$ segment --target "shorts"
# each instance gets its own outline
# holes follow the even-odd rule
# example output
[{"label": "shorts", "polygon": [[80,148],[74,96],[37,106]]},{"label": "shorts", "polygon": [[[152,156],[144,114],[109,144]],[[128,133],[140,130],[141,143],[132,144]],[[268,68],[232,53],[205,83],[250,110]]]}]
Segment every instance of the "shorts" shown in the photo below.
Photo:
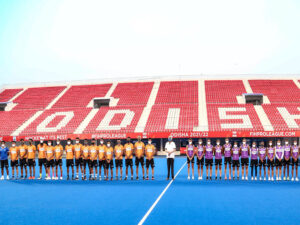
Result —
[{"label": "shorts", "polygon": [[11,167],[18,167],[19,166],[18,161],[19,160],[17,160],[12,161],[11,159]]},{"label": "shorts", "polygon": [[26,158],[22,158],[24,159],[20,159],[19,162],[20,167],[26,167],[27,165],[27,163]]},{"label": "shorts", "polygon": [[263,161],[259,160],[259,166],[261,167],[262,166],[266,166],[267,165],[266,160],[265,158]]},{"label": "shorts", "polygon": [[232,166],[235,167],[239,167],[240,165],[240,161],[238,160],[232,160]]},{"label": "shorts", "polygon": [[66,159],[66,167],[71,167],[69,166],[73,167],[74,165],[74,160],[72,159]]},{"label": "shorts", "polygon": [[146,159],[146,168],[149,168],[150,165],[152,169],[153,168],[155,167],[154,163],[154,159],[152,158],[153,159],[148,160],[150,159]]},{"label": "shorts", "polygon": [[114,160],[110,160],[110,162],[106,161],[105,166],[106,164],[106,169],[110,169],[109,168],[113,169],[114,168],[113,161]]},{"label": "shorts", "polygon": [[222,159],[215,159],[215,165],[222,165]]},{"label": "shorts", "polygon": [[123,167],[123,159],[115,159],[115,166],[118,167]]},{"label": "shorts", "polygon": [[224,163],[225,165],[233,163],[232,162],[232,158],[230,157],[225,157],[224,159]]},{"label": "shorts", "polygon": [[82,164],[85,168],[87,164],[90,168],[90,159],[83,159],[83,164]]},{"label": "shorts", "polygon": [[106,166],[105,168],[106,161],[104,160],[99,160],[98,162],[99,166],[98,164],[99,168],[103,167],[105,170]]},{"label": "shorts", "polygon": [[283,166],[284,160],[283,158],[280,162],[277,158],[275,161],[275,163],[276,167],[280,166],[281,168],[282,164]]},{"label": "shorts", "polygon": [[200,160],[197,156],[197,165],[204,165],[204,158],[203,156]]},{"label": "shorts", "polygon": [[190,163],[194,164],[194,157],[190,160],[187,156],[187,164],[191,164]]},{"label": "shorts", "polygon": [[62,166],[62,159],[56,159],[55,161],[55,165],[58,166]]},{"label": "shorts", "polygon": [[251,167],[254,167],[252,166],[257,167],[258,165],[258,159],[251,159],[250,164]]},{"label": "shorts", "polygon": [[98,167],[98,163],[97,160],[90,160],[90,167]]},{"label": "shorts", "polygon": [[291,165],[291,159],[285,160],[287,159],[283,159],[283,164],[284,166],[288,166]]},{"label": "shorts", "polygon": [[248,166],[249,162],[249,158],[241,158],[241,165],[244,166]]},{"label": "shorts", "polygon": [[50,159],[52,160],[47,160],[47,164],[46,162],[48,169],[50,167],[54,167],[54,159]]},{"label": "shorts", "polygon": [[267,164],[268,167],[274,167],[275,164],[274,159],[272,161],[268,159]]},{"label": "shorts", "polygon": [[75,159],[75,165],[76,167],[81,166],[83,162],[82,158],[78,158],[80,159]]},{"label": "shorts", "polygon": [[135,165],[138,166],[139,166],[140,163],[143,168],[144,164],[144,157],[140,157],[142,158],[136,158],[135,161]]},{"label": "shorts", "polygon": [[292,157],[291,164],[291,165],[296,166],[298,166],[298,159],[297,157],[296,162]]},{"label": "shorts", "polygon": [[131,168],[133,165],[133,160],[131,159],[125,159],[125,163],[126,167],[130,166]]},{"label": "shorts", "polygon": [[4,160],[1,160],[1,168],[3,169],[5,166],[7,169],[8,165],[8,159]]},{"label": "shorts", "polygon": [[45,158],[41,158],[41,160],[39,157],[38,161],[38,165],[41,166],[43,165],[46,166],[46,159]]},{"label": "shorts", "polygon": [[208,165],[212,166],[213,164],[213,159],[205,159],[205,166],[209,166]]}]

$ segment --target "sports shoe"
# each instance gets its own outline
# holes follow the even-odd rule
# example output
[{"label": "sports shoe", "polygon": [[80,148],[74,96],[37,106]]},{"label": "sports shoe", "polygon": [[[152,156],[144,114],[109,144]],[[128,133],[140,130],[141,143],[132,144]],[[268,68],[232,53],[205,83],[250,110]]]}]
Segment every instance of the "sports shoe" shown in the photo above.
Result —
[{"label": "sports shoe", "polygon": [[280,176],[279,178],[280,182],[282,179]]},{"label": "sports shoe", "polygon": [[287,181],[291,180],[289,179],[291,178],[287,177]]},{"label": "sports shoe", "polygon": [[268,181],[271,181],[271,177],[268,177]]},{"label": "sports shoe", "polygon": [[251,177],[251,181],[252,180],[255,178]]},{"label": "sports shoe", "polygon": [[284,175],[283,180],[286,180],[286,177]]},{"label": "sports shoe", "polygon": [[122,176],[121,176],[119,180],[122,180]]},{"label": "sports shoe", "polygon": [[295,181],[299,181],[299,178],[297,177],[296,176]]},{"label": "sports shoe", "polygon": [[272,181],[274,181],[274,177],[272,177]]},{"label": "sports shoe", "polygon": [[134,179],[132,175],[131,178],[132,181]]},{"label": "sports shoe", "polygon": [[153,175],[152,178],[153,181],[155,179]]},{"label": "sports shoe", "polygon": [[260,182],[262,179],[262,177],[259,177]]},{"label": "sports shoe", "polygon": [[292,177],[291,181],[294,181],[294,177]]},{"label": "sports shoe", "polygon": [[146,180],[149,180],[149,177],[147,175]]},{"label": "sports shoe", "polygon": [[2,174],[1,179],[2,180],[4,180],[4,176]]},{"label": "sports shoe", "polygon": [[8,174],[6,178],[8,181],[10,179]]},{"label": "sports shoe", "polygon": [[99,176],[99,180],[102,180],[102,178],[103,177]]},{"label": "sports shoe", "polygon": [[188,176],[187,179],[190,180],[190,176]]},{"label": "sports shoe", "polygon": [[266,177],[264,177],[264,181],[266,181]]},{"label": "sports shoe", "polygon": [[41,176],[36,179],[40,180],[42,179],[42,176]]},{"label": "sports shoe", "polygon": [[139,178],[140,177],[136,176],[136,180],[139,180]]},{"label": "sports shoe", "polygon": [[192,180],[194,180],[194,176],[192,176]]},{"label": "sports shoe", "polygon": [[127,176],[123,179],[126,180],[127,180],[128,177]]},{"label": "sports shoe", "polygon": [[198,176],[198,180],[201,180],[201,178],[202,177]]},{"label": "sports shoe", "polygon": [[244,176],[242,176],[242,180],[244,180]]},{"label": "sports shoe", "polygon": [[248,176],[246,176],[245,179],[248,180]]},{"label": "sports shoe", "polygon": [[35,180],[35,176],[33,176],[32,179]]},{"label": "sports shoe", "polygon": [[63,177],[61,175],[60,180],[63,180]]},{"label": "sports shoe", "polygon": [[255,181],[257,181],[257,177],[255,177]]}]

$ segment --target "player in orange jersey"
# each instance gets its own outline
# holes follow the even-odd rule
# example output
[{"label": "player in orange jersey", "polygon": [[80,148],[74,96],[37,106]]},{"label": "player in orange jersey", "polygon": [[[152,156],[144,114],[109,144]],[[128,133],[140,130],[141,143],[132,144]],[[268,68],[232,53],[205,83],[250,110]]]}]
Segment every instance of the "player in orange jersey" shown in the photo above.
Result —
[{"label": "player in orange jersey", "polygon": [[50,140],[47,141],[48,145],[46,147],[46,159],[47,171],[48,175],[46,179],[49,180],[51,179],[50,172],[50,166],[52,169],[52,180],[54,180],[55,179],[54,174],[54,147],[52,145],[52,141]]},{"label": "player in orange jersey", "polygon": [[130,140],[130,137],[127,138],[127,142],[124,146],[125,155],[125,159],[126,173],[125,180],[127,180],[128,176],[128,168],[130,165],[131,171],[131,180],[133,180],[133,155],[134,147]]},{"label": "player in orange jersey", "polygon": [[107,143],[106,154],[105,152],[106,166],[106,180],[108,180],[108,172],[110,167],[111,173],[111,180],[113,180],[113,169],[114,167],[113,162],[113,158],[114,150],[112,146],[111,147],[111,143],[109,140]]},{"label": "player in orange jersey", "polygon": [[81,173],[82,177],[83,180],[83,172],[82,163],[83,165],[82,160],[82,143],[81,145],[80,140],[78,136],[75,141],[75,146],[74,144],[75,152],[75,158],[76,174],[76,178],[74,179],[79,180],[79,166],[80,168]]},{"label": "player in orange jersey", "polygon": [[19,149],[16,145],[16,143],[14,140],[12,143],[12,147],[11,147],[9,152],[11,159],[12,175],[12,179],[14,179],[14,173],[15,175],[14,171],[15,171],[14,169],[16,168],[16,179],[18,179],[18,163],[19,153]]},{"label": "player in orange jersey", "polygon": [[[96,180],[97,178],[97,174],[98,174],[97,170],[98,164],[97,160],[98,156],[98,146],[96,144],[96,140],[94,139],[92,139],[92,143],[89,149],[90,155],[90,167],[91,169],[90,174],[90,178],[88,179],[92,180]],[[95,175],[94,173],[95,170]]]},{"label": "player in orange jersey", "polygon": [[122,180],[122,176],[123,172],[122,174],[123,160],[123,154],[124,148],[122,144],[121,145],[121,141],[119,138],[117,141],[117,145],[115,145],[114,150],[115,158],[116,174],[116,180],[118,180],[118,168],[120,168],[120,180]]},{"label": "player in orange jersey", "polygon": [[98,158],[99,164],[98,162],[99,166],[99,180],[101,180],[101,170],[103,166],[104,172],[104,179],[106,179],[106,165],[105,167],[106,163],[105,158],[106,145],[104,144],[104,140],[102,139],[100,139],[100,145],[98,147]]},{"label": "player in orange jersey", "polygon": [[33,146],[33,140],[31,139],[29,139],[29,145],[27,147],[27,154],[28,152],[27,157],[28,161],[27,161],[29,168],[29,179],[35,179],[35,168],[36,164],[35,160],[36,154],[36,148],[34,144]]},{"label": "player in orange jersey", "polygon": [[63,146],[60,143],[60,139],[57,139],[56,144],[54,148],[55,154],[55,161],[56,171],[56,175],[55,179],[58,180],[58,167],[60,167],[61,177],[60,175],[60,180],[64,179],[63,178],[62,161],[63,150]]},{"label": "player in orange jersey", "polygon": [[144,154],[145,146],[143,142],[142,143],[141,138],[142,137],[138,136],[138,140],[135,144],[134,146],[135,148],[135,152],[136,160],[135,158],[136,172],[136,178],[138,181],[139,177],[138,179],[138,174],[139,164],[141,164],[143,176],[143,180],[145,179],[144,172],[145,172],[144,169]]},{"label": "player in orange jersey", "polygon": [[149,176],[148,178],[149,172],[149,166],[151,166],[152,172],[152,180],[154,180],[154,166],[155,168],[154,161],[154,156],[156,153],[156,149],[154,145],[153,146],[151,138],[148,139],[148,143],[145,147],[146,163],[146,172],[147,176],[146,179],[149,180]]},{"label": "player in orange jersey", "polygon": [[[38,155],[38,162],[40,170],[40,175],[38,179],[42,179],[42,167],[44,166],[46,172],[46,155],[45,151],[46,145],[43,138],[42,139],[41,137],[40,142],[37,147]],[[47,177],[47,174],[46,175]]]},{"label": "player in orange jersey", "polygon": [[[19,159],[21,171],[21,177],[19,178],[23,179],[27,179],[27,146],[24,142],[24,139],[21,139],[20,141],[21,143],[19,147],[19,155],[20,159]],[[25,169],[25,178],[23,175],[23,169]]]},{"label": "player in orange jersey", "polygon": [[82,179],[86,180],[86,166],[90,167],[89,168],[90,174],[91,172],[90,165],[90,161],[88,141],[86,138],[84,141],[84,144],[82,148],[82,154],[83,162],[84,178]]},{"label": "player in orange jersey", "polygon": [[69,167],[72,167],[72,180],[74,180],[74,145],[73,147],[71,139],[68,139],[67,141],[67,145],[65,147],[66,155],[66,159],[67,175],[67,180],[69,180]]}]

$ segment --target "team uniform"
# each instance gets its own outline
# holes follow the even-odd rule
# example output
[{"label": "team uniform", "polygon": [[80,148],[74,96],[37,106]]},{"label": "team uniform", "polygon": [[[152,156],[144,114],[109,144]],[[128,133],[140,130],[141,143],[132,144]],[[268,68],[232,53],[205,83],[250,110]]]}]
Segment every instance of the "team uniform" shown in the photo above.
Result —
[{"label": "team uniform", "polygon": [[[187,163],[190,164],[190,163],[194,164],[194,145],[190,144],[188,144],[187,147],[187,155],[188,155],[187,159]],[[192,159],[189,158],[193,157],[192,158]]]},{"label": "team uniform", "polygon": [[8,168],[8,156],[9,150],[6,146],[4,147],[0,147],[0,164],[2,171],[3,169],[5,168],[3,167]]},{"label": "team uniform", "polygon": [[83,165],[85,169],[88,164],[89,167],[90,163],[89,151],[89,147],[88,145],[84,145],[82,148],[82,153]]},{"label": "team uniform", "polygon": [[275,163],[274,157],[275,151],[276,150],[272,147],[268,147],[267,150],[267,165],[270,169],[270,167],[274,167]]},{"label": "team uniform", "polygon": [[27,165],[27,145],[23,144],[25,145],[20,145],[19,148],[19,164],[21,168],[24,167],[28,166]]},{"label": "team uniform", "polygon": [[44,165],[45,167],[46,165],[46,153],[45,151],[46,145],[45,143],[41,144],[42,143],[38,144],[37,148],[38,152],[38,163],[40,167]]},{"label": "team uniform", "polygon": [[240,155],[240,148],[238,147],[233,147],[232,150],[232,166],[235,167],[239,167],[240,165],[240,159],[239,161]]},{"label": "team uniform", "polygon": [[289,145],[285,145],[284,148],[284,158],[283,165],[285,166],[289,166],[291,163],[291,159],[290,161],[291,153],[290,155],[291,151],[291,146]]},{"label": "team uniform", "polygon": [[105,157],[106,147],[104,144],[103,145],[99,145],[98,147],[98,151],[99,169],[102,167],[105,169],[106,168],[105,164],[106,165]]},{"label": "team uniform", "polygon": [[71,167],[69,166],[73,167],[74,165],[74,146],[72,145],[67,145],[65,146],[66,156],[66,167]]},{"label": "team uniform", "polygon": [[276,167],[280,166],[280,168],[283,164],[283,162],[284,150],[282,146],[276,146],[275,149],[275,157],[276,155],[275,163]]},{"label": "team uniform", "polygon": [[149,168],[150,165],[152,169],[153,168],[155,167],[154,161],[155,147],[153,144],[152,144],[147,144],[145,148],[146,160],[146,168]]},{"label": "team uniform", "polygon": [[295,145],[291,147],[292,151],[292,159],[291,164],[294,166],[298,166],[299,149],[299,146],[296,145],[295,147]]},{"label": "team uniform", "polygon": [[28,145],[27,148],[27,153],[28,151],[27,158],[27,162],[28,166],[32,167],[36,166],[35,157],[36,151],[36,147],[33,145]]},{"label": "team uniform", "polygon": [[131,166],[132,168],[133,164],[133,151],[134,147],[132,143],[127,143],[124,145],[125,153],[125,163],[126,167]]},{"label": "team uniform", "polygon": [[54,147],[52,146],[48,146],[44,149],[46,149],[46,163],[48,170],[51,166],[53,169],[54,165]]},{"label": "team uniform", "polygon": [[244,166],[248,166],[249,162],[249,146],[246,144],[242,144],[241,147],[241,165]]},{"label": "team uniform", "polygon": [[82,166],[83,163],[82,158],[82,144],[79,143],[74,145],[75,157],[75,165],[76,167],[81,166]]},{"label": "team uniform", "polygon": [[136,155],[135,164],[138,167],[140,163],[143,168],[144,164],[144,152],[145,146],[143,142],[136,142],[135,145],[134,144],[136,150],[135,155]]},{"label": "team uniform", "polygon": [[91,145],[89,149],[90,155],[90,167],[93,168],[95,167],[96,169],[98,166],[97,158],[98,156],[98,146],[96,145]]},{"label": "team uniform", "polygon": [[10,153],[11,161],[11,167],[18,167],[19,165],[18,159],[19,157],[19,148],[15,146],[16,147],[11,147],[10,150],[9,155]]},{"label": "team uniform", "polygon": [[216,145],[215,148],[215,165],[217,165],[221,166],[222,164],[222,146],[220,145]]},{"label": "team uniform", "polygon": [[58,166],[62,166],[62,160],[63,146],[61,145],[57,145],[54,147],[55,155],[55,165]]},{"label": "team uniform", "polygon": [[213,164],[213,146],[211,145],[206,145],[205,152],[205,164],[206,168],[208,166],[212,166]]},{"label": "team uniform", "polygon": [[259,165],[260,167],[268,165],[266,163],[266,148],[264,147],[259,147],[258,151],[259,161]]},{"label": "team uniform", "polygon": [[256,147],[251,147],[250,151],[251,155],[250,157],[251,159],[250,165],[251,167],[251,176],[252,178],[250,179],[253,179],[253,170],[255,170],[255,181],[257,178],[257,174],[258,158],[258,148]]},{"label": "team uniform", "polygon": [[113,161],[113,157],[114,151],[112,147],[107,147],[106,150],[105,154],[106,162],[106,169],[110,169],[108,168],[112,169],[114,168]]},{"label": "team uniform", "polygon": [[204,165],[204,150],[203,146],[199,144],[197,147],[197,165]]},{"label": "team uniform", "polygon": [[224,164],[227,165],[227,164],[231,165],[232,161],[231,154],[231,144],[226,144],[223,146],[224,152]]},{"label": "team uniform", "polygon": [[115,164],[116,168],[118,167],[122,168],[120,167],[123,167],[123,145],[119,144],[121,145],[117,145],[114,147],[115,157]]}]

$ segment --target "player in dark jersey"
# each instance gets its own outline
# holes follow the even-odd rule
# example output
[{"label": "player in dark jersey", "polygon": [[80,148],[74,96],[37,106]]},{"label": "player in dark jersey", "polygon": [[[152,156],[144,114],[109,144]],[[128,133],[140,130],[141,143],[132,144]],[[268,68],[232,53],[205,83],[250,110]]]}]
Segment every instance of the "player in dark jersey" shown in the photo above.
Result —
[{"label": "player in dark jersey", "polygon": [[[252,146],[250,150],[251,156],[250,155],[251,159],[251,164],[250,162],[251,170],[251,180],[257,180],[257,174],[258,158],[258,149],[256,145],[256,142],[254,142],[253,141]],[[255,175],[252,173],[255,172]],[[252,176],[254,175],[255,177]]]},{"label": "player in dark jersey", "polygon": [[[211,145],[211,140],[209,139],[208,138],[207,143],[204,149],[205,159],[206,173],[206,177],[207,181],[208,179],[212,180],[212,172],[213,158],[213,154],[214,148],[212,144]],[[208,172],[209,168],[210,170],[210,175]]]},{"label": "player in dark jersey", "polygon": [[[271,181],[271,180],[274,181],[274,173],[275,157],[275,148],[273,146],[272,141],[269,141],[269,145],[267,149],[267,155],[268,161],[267,159],[268,171],[268,180]],[[271,175],[270,173],[271,171]]]},{"label": "player in dark jersey", "polygon": [[225,144],[223,146],[224,161],[225,167],[225,180],[227,180],[227,166],[228,164],[229,172],[229,180],[231,180],[231,166],[232,160],[231,156],[232,152],[232,147],[230,143],[229,144],[229,140],[227,137],[225,140]]},{"label": "player in dark jersey", "polygon": [[259,163],[259,180],[262,180],[262,168],[264,169],[264,177],[263,179],[266,180],[266,156],[267,151],[264,145],[264,141],[260,142],[259,151],[258,149]]}]

